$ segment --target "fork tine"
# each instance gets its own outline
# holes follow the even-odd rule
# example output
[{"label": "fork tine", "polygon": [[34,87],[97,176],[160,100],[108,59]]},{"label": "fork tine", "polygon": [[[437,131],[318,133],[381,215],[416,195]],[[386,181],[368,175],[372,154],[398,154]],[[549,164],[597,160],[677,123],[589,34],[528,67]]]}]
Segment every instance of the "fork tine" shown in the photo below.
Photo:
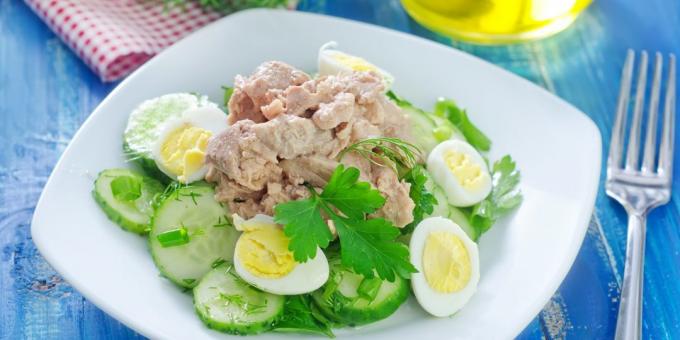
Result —
[{"label": "fork tine", "polygon": [[628,49],[626,59],[622,70],[620,91],[617,104],[616,115],[611,137],[609,154],[608,159],[608,169],[620,168],[622,154],[623,138],[623,129],[624,129],[632,79],[633,65],[635,56],[633,50]]},{"label": "fork tine", "polygon": [[648,67],[648,56],[647,52],[643,50],[638,68],[638,72],[635,101],[633,111],[633,117],[630,128],[625,169],[638,169],[640,149],[640,136],[642,112],[644,105],[647,73]]},{"label": "fork tine", "polygon": [[654,171],[657,136],[658,108],[660,92],[663,63],[663,59],[660,52],[655,52],[654,74],[651,95],[648,110],[648,116],[644,154],[642,169],[642,173],[650,173]]},{"label": "fork tine", "polygon": [[664,119],[661,144],[660,149],[660,154],[658,166],[658,173],[670,179],[672,175],[672,169],[674,146],[675,114],[676,79],[676,64],[675,55],[671,53],[670,57],[666,93],[664,108]]}]

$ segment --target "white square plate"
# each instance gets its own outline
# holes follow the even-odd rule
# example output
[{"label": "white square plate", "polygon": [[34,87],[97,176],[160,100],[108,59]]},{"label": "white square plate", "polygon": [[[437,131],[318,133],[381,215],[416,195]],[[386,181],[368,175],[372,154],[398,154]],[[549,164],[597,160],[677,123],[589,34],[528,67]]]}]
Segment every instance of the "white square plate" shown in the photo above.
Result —
[{"label": "white square plate", "polygon": [[[90,301],[135,330],[151,338],[200,339],[228,337],[204,327],[194,313],[191,297],[158,275],[143,238],[123,231],[107,220],[90,196],[94,175],[102,169],[126,166],[121,149],[123,132],[129,112],[143,100],[170,92],[195,91],[209,95],[217,103],[221,98],[221,85],[231,84],[236,73],[249,74],[261,62],[274,59],[284,61],[305,70],[315,70],[318,46],[329,40],[338,41],[342,50],[365,57],[396,76],[395,91],[421,107],[431,108],[436,98],[442,96],[453,98],[471,113],[472,118],[493,140],[492,160],[510,152],[522,171],[521,187],[525,196],[524,204],[511,216],[501,221],[480,240],[481,276],[478,292],[464,309],[451,318],[438,319],[427,316],[412,299],[389,319],[358,329],[337,330],[337,335],[357,339],[429,338],[502,339],[516,336],[542,308],[563,280],[581,245],[594,204],[600,170],[601,138],[598,130],[589,118],[565,102],[527,81],[470,55],[423,39],[369,25],[324,16],[273,10],[251,10],[229,16],[199,31],[163,52],[121,83],[100,105],[78,131],[54,170],[40,198],[32,223],[32,237],[47,261]],[[259,338],[300,337],[268,332]]]}]

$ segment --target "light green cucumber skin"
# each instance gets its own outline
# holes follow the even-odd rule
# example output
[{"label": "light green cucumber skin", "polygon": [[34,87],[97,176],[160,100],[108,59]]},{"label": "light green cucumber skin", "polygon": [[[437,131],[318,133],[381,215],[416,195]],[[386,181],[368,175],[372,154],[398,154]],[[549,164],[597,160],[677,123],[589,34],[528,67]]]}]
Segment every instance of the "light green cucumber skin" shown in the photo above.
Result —
[{"label": "light green cucumber skin", "polygon": [[[178,200],[173,192],[160,202],[156,208],[150,224],[151,230],[149,233],[148,244],[154,263],[164,277],[182,288],[194,288],[203,275],[196,277],[178,277],[172,274],[172,270],[162,263],[165,262],[160,258],[163,247],[160,244],[156,237],[161,226],[157,225],[159,217],[163,210],[166,203]],[[224,249],[230,252],[227,254],[211,254],[211,258],[206,257],[205,272],[210,271],[212,262],[218,257],[228,261],[232,260],[234,246],[239,233],[231,226],[226,226],[217,228],[210,225],[206,225],[202,227],[213,232],[224,232],[233,233],[230,240],[224,245]],[[191,190],[214,200],[214,191],[212,187],[202,182],[192,184],[190,187],[183,187],[176,190]],[[187,200],[191,201],[191,197],[180,197],[179,200]],[[228,211],[224,208],[224,216],[229,216]],[[194,281],[190,283],[185,281],[187,279],[193,279]],[[172,248],[184,247],[187,245],[181,245]],[[202,238],[207,236],[198,236]],[[217,218],[215,215],[215,223]],[[197,207],[194,209],[201,209]]]},{"label": "light green cucumber skin", "polygon": [[[204,303],[197,300],[201,289],[210,289],[210,287],[204,287],[204,285],[211,285],[211,280],[216,275],[223,275],[228,276],[227,271],[234,269],[228,264],[224,264],[207,273],[197,286],[193,288],[194,302],[194,308],[199,317],[205,325],[212,329],[236,335],[251,335],[261,333],[272,329],[273,325],[281,316],[284,310],[285,301],[285,297],[264,292],[258,292],[266,297],[268,307],[274,306],[274,311],[270,317],[254,322],[227,322],[215,319],[210,316],[209,310]],[[237,286],[245,283],[234,282]],[[241,292],[236,291],[235,294],[241,294]],[[225,277],[230,280],[234,278]]]},{"label": "light green cucumber skin", "polygon": [[449,205],[449,213],[448,218],[457,224],[463,229],[470,239],[476,242],[479,236],[475,228],[472,227],[467,216],[464,212],[457,208]]},{"label": "light green cucumber skin", "polygon": [[472,227],[466,214],[461,210],[449,204],[448,203],[446,196],[441,188],[434,185],[433,192],[438,203],[434,208],[432,213],[426,217],[434,217],[438,216],[448,218],[460,226],[472,240],[476,241],[479,236],[475,228]]},{"label": "light green cucumber skin", "polygon": [[423,150],[426,156],[438,143],[438,142],[434,136],[433,132],[436,127],[435,121],[424,112],[412,107],[402,107],[402,111],[409,117],[412,128],[412,135],[416,144]]},{"label": "light green cucumber skin", "polygon": [[435,137],[435,129],[442,127],[448,128],[452,133],[449,139],[460,139],[465,140],[458,128],[446,119],[424,111],[411,106],[404,106],[406,107],[401,107],[403,112],[409,117],[412,129],[411,134],[413,137],[416,145],[420,147],[426,156],[430,153],[432,149],[442,141]]},{"label": "light green cucumber skin", "polygon": [[167,184],[169,180],[157,167],[153,160],[152,149],[160,133],[160,127],[168,120],[180,117],[184,111],[190,109],[217,105],[209,101],[206,96],[197,95],[188,93],[175,93],[168,94],[145,101],[136,107],[130,115],[127,126],[123,135],[123,149],[128,158],[136,162],[148,175],[156,178]]},{"label": "light green cucumber skin", "polygon": [[434,186],[431,192],[435,197],[438,203],[434,207],[433,212],[427,217],[432,217],[436,216],[447,217],[449,216],[451,207],[448,202],[448,200],[443,190],[439,186],[435,185]]},{"label": "light green cucumber skin", "polygon": [[[409,283],[398,275],[392,283],[385,281],[382,284],[376,299],[385,293],[384,289],[391,289],[388,296],[380,301],[374,300],[370,302],[362,298],[358,298],[352,302],[335,311],[334,308],[323,299],[323,287],[311,294],[312,299],[321,312],[332,321],[351,326],[362,325],[375,322],[386,318],[393,314],[408,298],[409,294]],[[359,279],[354,288],[356,290],[360,281]],[[356,306],[359,304],[364,304],[364,306]],[[356,275],[354,273],[349,274]]]},{"label": "light green cucumber skin", "polygon": [[[151,216],[147,215],[146,221],[135,221],[126,217],[112,206],[114,202],[108,202],[104,195],[97,190],[98,181],[104,180],[104,176],[122,176],[126,175],[135,176],[142,176],[134,171],[126,169],[108,169],[99,173],[98,177],[95,181],[95,185],[92,191],[93,198],[110,220],[118,225],[125,230],[142,235],[147,233]],[[163,185],[154,179],[146,177],[142,187],[143,193],[143,199],[148,199],[158,193],[163,192]],[[110,199],[114,199],[112,193]],[[110,190],[110,186],[106,189]]]}]

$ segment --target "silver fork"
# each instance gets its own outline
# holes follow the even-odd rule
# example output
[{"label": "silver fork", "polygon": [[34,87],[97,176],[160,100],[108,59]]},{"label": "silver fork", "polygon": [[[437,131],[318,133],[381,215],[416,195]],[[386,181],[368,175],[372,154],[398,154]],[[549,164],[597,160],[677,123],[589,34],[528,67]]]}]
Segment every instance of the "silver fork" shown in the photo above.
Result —
[{"label": "silver fork", "polygon": [[645,246],[646,216],[651,210],[668,202],[671,195],[675,121],[676,63],[674,54],[670,55],[663,116],[663,125],[658,159],[656,163],[658,109],[661,89],[663,57],[659,52],[655,53],[655,58],[652,89],[648,109],[648,118],[642,165],[639,164],[640,146],[640,134],[644,103],[648,63],[647,51],[641,51],[632,120],[629,131],[628,144],[624,161],[623,156],[624,134],[633,73],[635,53],[629,49],[623,69],[615,121],[612,133],[607,168],[606,193],[623,205],[628,215],[628,228],[624,275],[617,322],[615,338],[619,340],[641,339],[641,328],[643,269]]}]

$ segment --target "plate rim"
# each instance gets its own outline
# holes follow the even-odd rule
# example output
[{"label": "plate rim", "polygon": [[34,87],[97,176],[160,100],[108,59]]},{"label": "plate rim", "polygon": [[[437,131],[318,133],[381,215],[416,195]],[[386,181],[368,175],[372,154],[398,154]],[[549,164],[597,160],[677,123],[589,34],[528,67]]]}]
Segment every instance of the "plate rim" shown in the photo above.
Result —
[{"label": "plate rim", "polygon": [[52,249],[42,237],[36,225],[40,225],[45,197],[45,193],[54,180],[56,170],[61,169],[64,157],[72,147],[73,143],[92,123],[93,117],[115,97],[125,87],[147,69],[154,67],[159,60],[176,49],[180,49],[185,42],[237,17],[267,15],[271,14],[321,18],[330,22],[340,22],[379,31],[419,44],[423,44],[455,54],[460,58],[465,58],[492,68],[496,72],[500,72],[530,86],[533,90],[542,92],[577,114],[591,130],[588,134],[595,138],[596,166],[590,175],[596,178],[595,183],[584,199],[589,207],[583,216],[579,216],[578,231],[569,246],[569,253],[564,255],[569,261],[562,261],[557,269],[559,280],[551,280],[549,290],[552,294],[544,301],[524,308],[530,310],[532,317],[522,323],[515,323],[514,332],[517,336],[535,318],[563,282],[574,262],[583,242],[594,211],[600,184],[602,157],[602,138],[600,130],[589,116],[563,99],[532,82],[516,74],[483,59],[439,42],[374,24],[323,14],[278,9],[254,8],[233,13],[211,23],[188,35],[156,55],[128,76],[111,91],[92,111],[73,136],[60,156],[42,190],[34,210],[31,222],[31,236],[38,250],[48,264],[84,297],[106,313],[133,330],[149,338],[166,337],[162,331],[144,326],[144,322],[134,322],[108,302],[76,279],[76,273],[71,273],[54,254]]}]

